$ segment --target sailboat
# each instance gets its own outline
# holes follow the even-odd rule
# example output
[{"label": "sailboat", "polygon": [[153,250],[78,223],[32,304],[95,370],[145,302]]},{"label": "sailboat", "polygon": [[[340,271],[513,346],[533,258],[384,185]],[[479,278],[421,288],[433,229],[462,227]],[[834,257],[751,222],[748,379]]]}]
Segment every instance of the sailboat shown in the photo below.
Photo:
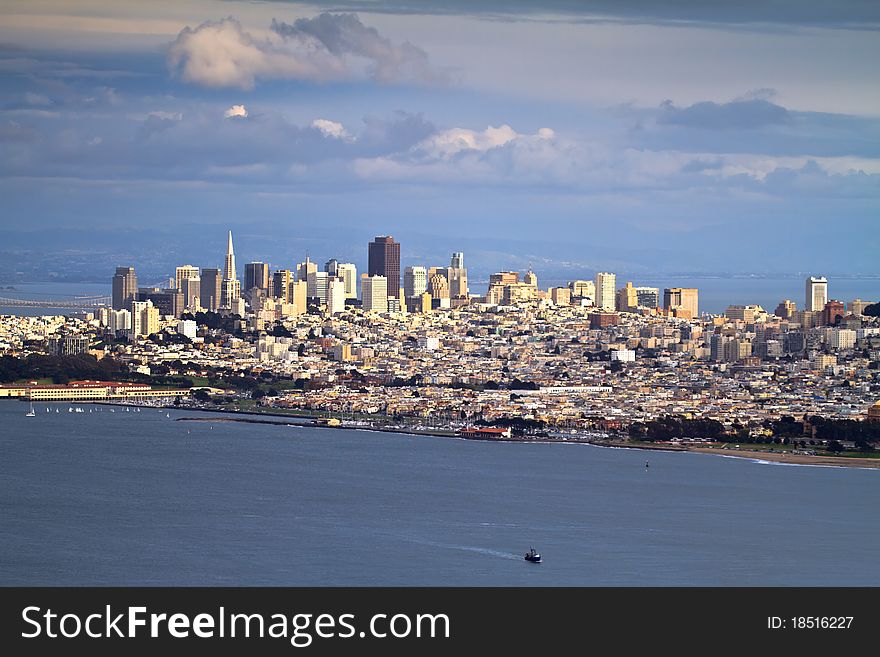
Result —
[{"label": "sailboat", "polygon": [[26,417],[35,417],[36,415],[35,411],[33,407],[33,403],[31,401],[30,405],[30,409],[28,413],[26,413]]}]

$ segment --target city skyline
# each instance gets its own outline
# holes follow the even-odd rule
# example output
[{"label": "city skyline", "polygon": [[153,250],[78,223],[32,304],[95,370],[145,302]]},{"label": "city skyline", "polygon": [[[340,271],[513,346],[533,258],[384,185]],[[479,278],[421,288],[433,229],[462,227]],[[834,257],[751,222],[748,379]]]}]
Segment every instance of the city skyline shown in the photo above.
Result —
[{"label": "city skyline", "polygon": [[[877,12],[856,2],[806,8],[698,7],[691,3],[552,3],[539,11],[530,5],[345,2],[341,10],[319,3],[190,0],[182,3],[64,3],[52,0],[38,5],[12,1],[0,9],[0,127],[5,279],[45,259],[78,264],[83,251],[129,260],[132,242],[165,255],[221,225],[266,244],[256,259],[274,262],[290,250],[328,251],[328,234],[344,248],[356,248],[362,232],[388,231],[417,251],[464,249],[495,269],[524,268],[530,259],[565,272],[571,265],[636,273],[726,270],[734,272],[808,272],[828,251],[848,254],[823,268],[830,274],[876,274],[880,115],[876,74],[869,62],[880,58],[875,32]],[[78,281],[98,273],[87,261],[77,265]]]}]

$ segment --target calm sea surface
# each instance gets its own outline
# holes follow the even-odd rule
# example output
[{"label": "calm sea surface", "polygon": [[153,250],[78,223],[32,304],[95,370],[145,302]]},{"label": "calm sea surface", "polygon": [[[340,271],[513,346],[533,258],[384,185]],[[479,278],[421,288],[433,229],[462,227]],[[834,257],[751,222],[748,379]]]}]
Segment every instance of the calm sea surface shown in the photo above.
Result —
[{"label": "calm sea surface", "polygon": [[[701,454],[653,453],[572,445],[503,444],[366,432],[231,423],[174,421],[195,412],[143,410],[139,413],[82,404],[85,413],[67,413],[68,405],[36,405],[37,417],[26,418],[27,404],[6,400],[0,408],[0,585],[880,585],[880,471],[774,465]],[[546,559],[542,565],[527,564],[520,555],[534,545]]]}]

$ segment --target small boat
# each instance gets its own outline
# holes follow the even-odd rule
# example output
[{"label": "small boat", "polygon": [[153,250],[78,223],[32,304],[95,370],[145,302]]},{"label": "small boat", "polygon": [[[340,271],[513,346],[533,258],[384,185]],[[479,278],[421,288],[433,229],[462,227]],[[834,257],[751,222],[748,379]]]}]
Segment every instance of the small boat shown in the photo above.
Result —
[{"label": "small boat", "polygon": [[534,548],[530,548],[530,549],[524,556],[525,560],[532,563],[541,563],[541,556]]},{"label": "small boat", "polygon": [[73,408],[71,407],[68,408],[68,413],[72,413],[73,412]]},{"label": "small boat", "polygon": [[58,413],[60,412],[58,408],[57,409],[56,407],[55,412]]},{"label": "small boat", "polygon": [[166,418],[170,418],[170,413],[166,413]]},{"label": "small boat", "polygon": [[50,411],[49,407],[46,407],[46,412],[49,413]]},{"label": "small boat", "polygon": [[34,410],[32,402],[31,403],[29,412],[26,413],[26,417],[35,417],[36,415],[35,411]]}]

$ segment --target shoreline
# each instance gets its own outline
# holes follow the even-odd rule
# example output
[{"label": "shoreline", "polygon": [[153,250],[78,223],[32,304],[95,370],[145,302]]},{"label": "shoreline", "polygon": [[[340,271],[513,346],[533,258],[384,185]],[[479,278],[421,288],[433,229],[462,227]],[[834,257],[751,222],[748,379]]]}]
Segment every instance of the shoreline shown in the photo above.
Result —
[{"label": "shoreline", "polygon": [[[171,404],[145,405],[130,402],[81,400],[77,402],[48,402],[53,403],[74,403],[164,409],[182,412],[188,411],[222,415],[251,417],[230,417],[214,420],[220,422],[231,422],[285,426],[310,427],[322,429],[341,429],[460,439],[469,441],[541,444],[580,444],[598,447],[670,452],[688,452],[755,461],[762,461],[792,465],[871,469],[880,469],[880,458],[849,457],[795,454],[788,452],[770,452],[757,450],[729,449],[718,447],[706,447],[642,444],[635,444],[607,439],[582,437],[576,436],[556,439],[543,437],[477,438],[466,438],[457,434],[456,430],[422,430],[411,428],[339,425],[332,426],[313,423],[318,417],[280,413],[246,411],[223,409],[206,409],[176,406]],[[181,417],[174,421],[210,422],[211,418]],[[262,416],[285,419],[271,420],[258,419]]]}]

